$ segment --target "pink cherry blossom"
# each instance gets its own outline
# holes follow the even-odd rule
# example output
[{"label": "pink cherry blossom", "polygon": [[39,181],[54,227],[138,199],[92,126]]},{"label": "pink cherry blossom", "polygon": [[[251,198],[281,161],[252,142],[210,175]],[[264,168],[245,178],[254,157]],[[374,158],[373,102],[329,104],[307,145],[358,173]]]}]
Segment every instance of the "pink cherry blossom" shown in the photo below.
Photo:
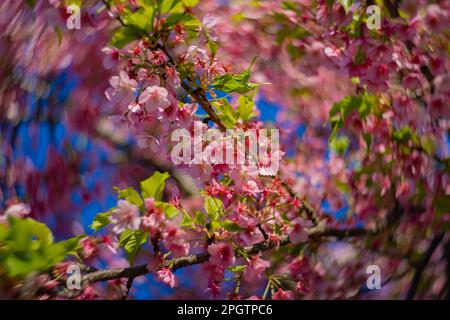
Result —
[{"label": "pink cherry blossom", "polygon": [[235,257],[234,252],[232,247],[229,243],[222,242],[218,243],[209,245],[207,250],[210,255],[210,256],[209,260],[211,264],[227,267],[233,265],[235,262]]},{"label": "pink cherry blossom", "polygon": [[[83,290],[69,293],[79,299],[123,299],[125,286],[147,281],[149,277],[137,277],[131,284],[116,268],[148,273],[172,288],[178,284],[172,269],[188,267],[179,275],[192,278],[174,291],[151,288],[153,297],[172,299],[210,298],[263,299],[344,299],[397,298],[431,299],[446,296],[448,236],[445,229],[449,222],[446,206],[450,190],[448,173],[450,98],[449,54],[449,2],[428,0],[376,1],[382,12],[381,29],[369,29],[367,8],[370,1],[223,1],[219,0],[181,1],[170,10],[151,1],[83,1],[81,7],[82,29],[70,31],[66,23],[69,15],[64,0],[7,1],[0,1],[1,55],[0,115],[2,124],[0,138],[0,247],[2,251],[0,297],[16,298],[31,290],[35,299],[53,299],[65,292],[66,269],[76,256],[84,274],[118,274],[118,279],[83,284]],[[210,129],[256,130],[261,148],[270,146],[262,130],[279,128],[280,146],[266,150],[232,150],[234,159],[255,156],[255,163],[220,163],[212,156],[233,146],[230,141],[190,140],[198,122],[202,135]],[[96,216],[91,230],[79,214],[109,202],[113,185],[134,188],[111,209]],[[179,129],[184,131],[197,159],[176,166],[170,154],[174,147],[172,134]],[[361,290],[370,264],[380,265],[383,279],[389,280],[382,290]],[[11,269],[18,249],[21,256],[42,256],[43,267],[34,263]],[[430,256],[416,287],[412,275],[418,260]],[[205,199],[208,195],[220,201],[220,212],[206,212]],[[9,240],[18,238],[32,244],[26,252]],[[75,251],[54,258],[54,249],[68,246]],[[154,171],[171,175],[164,181],[148,179]],[[122,251],[136,249],[135,261]],[[129,290],[128,297],[132,299],[137,290]],[[71,238],[63,246],[57,242]]]},{"label": "pink cherry blossom", "polygon": [[177,286],[178,281],[174,274],[173,274],[169,268],[162,268],[156,272],[156,279],[161,282],[173,288]]},{"label": "pink cherry blossom", "polygon": [[29,214],[31,210],[29,205],[22,203],[15,203],[17,204],[13,204],[10,206],[5,210],[4,215],[6,217],[11,216],[20,217],[24,217]]},{"label": "pink cherry blossom", "polygon": [[152,109],[157,109],[161,108],[164,109],[168,107],[170,105],[170,101],[168,99],[168,91],[164,88],[157,86],[152,86],[148,87],[140,94],[139,99],[139,103],[142,104],[146,103]]},{"label": "pink cherry blossom", "polygon": [[261,192],[261,191],[258,187],[257,183],[254,181],[248,181],[243,185],[242,190],[243,192],[253,196],[256,197],[259,195],[257,194]]},{"label": "pink cherry blossom", "polygon": [[283,290],[280,288],[275,292],[272,297],[273,300],[293,300],[295,299],[295,295],[293,291],[289,290]]},{"label": "pink cherry blossom", "polygon": [[119,243],[117,237],[113,235],[105,235],[107,236],[103,236],[102,240],[101,240],[104,245],[113,253],[117,254],[117,248],[119,247]]},{"label": "pink cherry blossom", "polygon": [[243,274],[243,278],[247,281],[249,282],[253,282],[261,278],[262,275],[267,268],[270,267],[270,262],[265,260],[261,258],[258,255],[256,256],[251,257]]},{"label": "pink cherry blossom", "polygon": [[139,214],[139,208],[125,200],[119,200],[116,208],[111,211],[110,218],[111,222],[114,224],[113,233],[118,234],[122,232],[126,229],[136,230],[139,228],[141,221]]},{"label": "pink cherry blossom", "polygon": [[305,229],[313,226],[312,225],[311,221],[306,221],[300,218],[296,218],[296,219],[292,221],[292,229],[290,233],[289,234],[289,238],[293,244],[303,243],[308,240],[308,233]]},{"label": "pink cherry blossom", "polygon": [[91,237],[84,237],[80,242],[83,254],[83,257],[87,259],[90,258],[94,257],[97,253],[98,250],[97,245],[95,240],[90,238]]}]

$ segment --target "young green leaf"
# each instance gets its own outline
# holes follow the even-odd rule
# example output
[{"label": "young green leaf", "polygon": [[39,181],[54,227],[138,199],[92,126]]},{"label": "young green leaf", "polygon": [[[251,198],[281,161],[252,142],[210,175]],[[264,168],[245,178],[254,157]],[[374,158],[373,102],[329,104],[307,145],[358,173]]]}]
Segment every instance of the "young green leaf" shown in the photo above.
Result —
[{"label": "young green leaf", "polygon": [[130,265],[133,265],[136,256],[141,246],[147,241],[149,234],[146,232],[139,230],[132,230],[126,229],[120,236],[119,241],[119,245],[123,248],[125,252]]},{"label": "young green leaf", "polygon": [[224,210],[222,201],[219,199],[211,196],[207,196],[204,203],[204,207],[211,221],[211,222],[216,221],[218,221]]},{"label": "young green leaf", "polygon": [[94,219],[92,225],[91,223],[90,228],[95,229],[93,230],[98,231],[106,226],[112,222],[109,219],[110,214],[112,209],[108,211],[103,213],[98,213]]},{"label": "young green leaf", "polygon": [[248,69],[241,73],[233,75],[234,74],[227,74],[221,75],[215,78],[212,84],[213,87],[218,90],[229,93],[237,93],[244,94],[255,88],[259,86],[259,84],[249,83],[250,74],[250,70]]},{"label": "young green leaf", "polygon": [[118,193],[118,197],[127,201],[130,203],[135,205],[141,208],[143,205],[143,201],[141,197],[137,191],[134,188],[130,187],[127,188],[122,190],[116,187],[114,188]]},{"label": "young green leaf", "polygon": [[232,232],[237,232],[242,230],[236,223],[230,220],[224,220],[223,222],[222,220],[221,226],[226,230]]},{"label": "young green leaf", "polygon": [[196,223],[194,224],[200,225],[202,226],[206,224],[206,219],[204,213],[201,211],[197,211],[195,217],[194,222]]},{"label": "young green leaf", "polygon": [[235,111],[230,104],[226,99],[221,99],[214,102],[213,101],[213,105],[217,111],[217,115],[226,128],[233,128],[236,126],[237,120],[235,115]]},{"label": "young green leaf", "polygon": [[158,201],[162,199],[164,187],[165,187],[165,181],[171,176],[166,172],[163,173],[156,171],[152,176],[145,180],[141,182],[141,192],[144,199],[151,197]]},{"label": "young green leaf", "polygon": [[180,211],[174,206],[166,202],[156,201],[155,204],[158,208],[162,209],[168,219],[172,219],[179,215],[180,213]]},{"label": "young green leaf", "polygon": [[242,121],[246,122],[250,120],[255,116],[254,107],[253,95],[243,95],[238,98],[238,105],[237,110],[238,116]]},{"label": "young green leaf", "polygon": [[111,41],[111,45],[117,48],[121,49],[130,43],[140,38],[143,34],[142,30],[135,26],[131,25],[130,26],[122,27],[117,30],[116,31],[113,36]]},{"label": "young green leaf", "polygon": [[244,271],[245,271],[245,270],[247,266],[245,265],[238,265],[236,266],[232,266],[227,269],[230,271],[236,273],[240,273]]},{"label": "young green leaf", "polygon": [[344,135],[337,137],[331,141],[330,146],[332,151],[333,150],[336,154],[340,155],[344,155],[348,148],[350,144],[350,141],[348,137]]}]

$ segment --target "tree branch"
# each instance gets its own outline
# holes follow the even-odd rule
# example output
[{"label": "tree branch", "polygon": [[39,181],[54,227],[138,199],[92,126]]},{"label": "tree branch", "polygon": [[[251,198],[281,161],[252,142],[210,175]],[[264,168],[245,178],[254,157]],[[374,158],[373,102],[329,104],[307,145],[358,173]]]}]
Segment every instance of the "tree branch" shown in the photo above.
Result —
[{"label": "tree branch", "polygon": [[427,250],[420,261],[416,268],[416,270],[410,287],[407,293],[406,299],[411,301],[414,297],[418,289],[420,282],[421,277],[425,269],[435,250],[443,238],[445,233],[441,233],[434,238],[431,242]]},{"label": "tree branch", "polygon": [[446,295],[445,299],[448,300],[450,300],[450,240],[449,240],[446,245],[444,251],[444,255],[446,258],[447,263],[446,272],[446,283],[443,287],[441,291],[442,291],[442,294],[437,298],[441,298],[445,293],[446,291]]},{"label": "tree branch", "polygon": [[[216,114],[212,106],[206,97],[205,92],[200,89],[193,90],[189,85],[182,81],[181,84],[183,88],[191,97],[195,99],[195,100],[207,113],[209,117],[209,120],[213,121],[217,125],[221,131],[225,131],[227,129]],[[170,63],[173,67],[177,68],[177,65],[175,61],[168,51],[163,45],[157,44],[155,48],[162,51],[168,58]]]},{"label": "tree branch", "polygon": [[[137,266],[124,268],[110,269],[102,269],[91,272],[83,276],[82,281],[82,287],[85,288],[90,284],[102,281],[124,278],[134,279],[134,278],[151,273],[147,268],[146,264]],[[361,228],[355,228],[353,229],[327,229],[318,231],[314,231],[309,234],[309,238],[313,240],[318,240],[322,238],[331,237],[341,239],[375,234],[379,230],[373,230]],[[172,259],[165,262],[161,267],[171,268],[172,271],[182,268],[207,262],[210,256],[208,252]],[[255,254],[281,246],[287,245],[291,243],[288,237],[284,235],[278,243],[267,241],[263,241],[253,245],[245,247],[240,250],[236,250],[235,253],[238,257],[242,255],[242,251],[249,255]],[[57,293],[58,296],[66,298],[74,298],[81,294],[82,290],[72,291],[65,290]]]},{"label": "tree branch", "polygon": [[282,185],[293,199],[297,199],[299,200],[301,204],[301,208],[300,209],[305,212],[308,218],[309,219],[315,224],[313,225],[317,225],[318,221],[317,220],[318,215],[317,214],[307,201],[299,199],[298,197],[287,182],[286,181],[282,181]]}]

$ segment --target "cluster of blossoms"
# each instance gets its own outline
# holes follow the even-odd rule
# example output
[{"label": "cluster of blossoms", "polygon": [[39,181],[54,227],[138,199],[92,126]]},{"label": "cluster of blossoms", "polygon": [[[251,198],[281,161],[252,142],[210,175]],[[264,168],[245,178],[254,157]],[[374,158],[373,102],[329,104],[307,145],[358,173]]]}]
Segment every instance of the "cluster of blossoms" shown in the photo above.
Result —
[{"label": "cluster of blossoms", "polygon": [[[8,241],[20,227],[37,233],[31,218],[44,218],[46,214],[72,210],[72,193],[79,192],[86,202],[93,194],[102,197],[100,186],[87,187],[90,172],[97,181],[94,168],[86,169],[83,151],[98,166],[104,160],[128,158],[129,165],[108,183],[127,185],[148,175],[148,162],[158,171],[169,171],[171,176],[158,172],[140,183],[141,193],[131,187],[119,190],[118,205],[94,218],[94,235],[85,235],[80,225],[65,226],[70,217],[56,219],[59,233],[84,235],[63,244],[66,254],[49,257],[52,265],[39,265],[38,271],[46,272],[59,262],[53,276],[39,275],[36,296],[51,299],[70,262],[62,262],[67,254],[77,253],[86,265],[121,268],[142,263],[157,280],[174,289],[181,284],[174,271],[182,266],[203,264],[190,270],[197,281],[176,297],[227,297],[232,299],[357,298],[362,296],[366,264],[379,264],[393,284],[380,295],[398,296],[406,285],[418,254],[423,254],[433,237],[442,240],[431,260],[426,276],[429,284],[421,297],[440,297],[448,291],[442,269],[450,263],[444,254],[449,218],[448,131],[450,90],[448,86],[449,1],[436,2],[404,0],[396,6],[391,0],[384,1],[381,28],[373,31],[366,27],[366,9],[372,1],[263,1],[250,4],[246,1],[133,1],[90,1],[82,10],[82,30],[63,31],[67,14],[65,1],[38,1],[33,5],[6,0],[0,7],[1,53],[12,60],[0,63],[0,74],[6,79],[0,90],[1,115],[13,128],[0,141],[6,160],[1,159],[1,199],[19,197],[24,184],[30,207],[14,201],[6,205],[0,219],[0,241]],[[102,141],[108,149],[119,150],[133,141],[124,155],[99,157],[73,147],[69,140],[50,149],[44,170],[24,157],[15,160],[16,135],[22,122],[43,117],[52,124],[63,118],[71,130]],[[226,155],[236,142],[221,135],[228,129],[237,129],[263,137],[265,108],[260,115],[254,101],[276,104],[281,111],[275,116],[281,130],[281,149],[268,148],[269,140],[258,141],[267,152],[257,163],[246,162],[248,141],[238,141],[232,157],[235,162],[217,161],[218,155]],[[76,99],[65,112],[58,111],[60,92],[48,87],[36,105],[49,105],[48,111],[27,110],[28,87],[17,80],[21,67],[38,79],[48,80],[66,70],[74,73],[79,83],[70,94]],[[122,278],[105,286],[92,282],[80,292],[79,298],[117,297],[117,290],[126,287]],[[181,130],[192,161],[175,167],[170,158],[179,141],[173,141],[173,133]],[[197,140],[196,130],[205,135],[211,128],[221,133],[219,139]],[[366,235],[365,241],[325,242],[331,237],[343,238]],[[264,165],[271,161],[281,162],[280,172],[269,169]],[[0,259],[0,278],[4,270],[18,276]],[[59,243],[46,243],[39,232],[36,241],[58,248]],[[15,24],[8,24],[8,14],[14,17]],[[183,188],[186,178],[194,183]],[[98,68],[86,68],[86,61]]]},{"label": "cluster of blossoms", "polygon": [[[204,10],[212,12],[223,9],[218,18],[217,27],[222,53],[237,65],[245,66],[245,60],[256,54],[265,62],[257,65],[254,72],[261,82],[272,82],[271,86],[262,87],[264,97],[284,107],[277,120],[287,123],[296,137],[298,131],[294,127],[305,128],[301,141],[295,143],[297,152],[294,160],[283,167],[283,173],[296,194],[307,197],[311,203],[326,202],[331,210],[348,210],[355,214],[344,221],[349,225],[362,221],[371,224],[384,220],[398,203],[404,212],[402,218],[403,227],[414,231],[409,238],[399,242],[411,250],[417,246],[427,227],[434,229],[440,216],[446,221],[444,212],[448,212],[448,204],[438,209],[436,204],[449,197],[447,165],[448,147],[448,74],[449,64],[446,45],[448,41],[448,1],[429,2],[402,1],[398,6],[386,4],[382,11],[381,29],[369,30],[364,22],[368,2],[354,1],[349,3],[318,1],[316,6],[307,1],[299,1],[291,5],[267,2],[255,7],[247,7],[243,1],[227,6],[211,1],[205,3]],[[326,139],[330,133],[323,130],[323,122],[331,120],[332,151],[330,155]],[[235,40],[247,45],[234,46]],[[242,41],[249,38],[253,41]]]}]

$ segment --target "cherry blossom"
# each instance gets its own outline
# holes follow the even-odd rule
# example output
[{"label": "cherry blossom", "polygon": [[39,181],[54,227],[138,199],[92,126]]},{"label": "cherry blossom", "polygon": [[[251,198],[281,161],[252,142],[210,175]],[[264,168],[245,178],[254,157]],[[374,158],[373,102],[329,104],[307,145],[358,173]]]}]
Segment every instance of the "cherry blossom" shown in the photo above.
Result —
[{"label": "cherry blossom", "polygon": [[[448,291],[448,252],[449,142],[449,1],[376,1],[381,11],[381,29],[369,29],[366,10],[373,1],[187,1],[133,1],[86,1],[81,4],[82,29],[68,31],[66,5],[63,1],[3,1],[0,5],[0,54],[6,58],[0,64],[0,114],[2,126],[0,161],[0,245],[2,249],[0,294],[8,298],[23,298],[20,288],[33,280],[37,286],[34,299],[62,299],[67,268],[75,261],[90,277],[75,299],[101,299],[132,298],[136,290],[123,289],[147,278],[139,276],[148,273],[175,290],[152,290],[155,298],[287,299],[444,298]],[[245,141],[197,139],[211,130],[226,134],[227,129],[257,133],[259,150],[255,153]],[[375,263],[382,269],[383,289],[376,292],[362,290],[366,281],[366,266]],[[10,240],[25,237],[30,240],[25,253],[31,262],[16,269],[14,258],[24,255]],[[190,154],[189,162],[174,162],[173,151],[181,150],[172,138],[177,129],[185,147],[178,157]],[[279,145],[274,146],[264,133],[267,128],[279,131]],[[104,281],[109,275],[124,267],[130,276]],[[231,149],[231,163],[216,160]],[[173,272],[185,268],[179,276],[196,280],[179,282]],[[91,219],[93,207],[99,212]]]},{"label": "cherry blossom", "polygon": [[216,265],[227,267],[233,265],[235,260],[235,256],[232,248],[230,244],[222,242],[220,243],[212,244],[208,246],[208,251],[210,255],[211,255],[209,260],[211,264]]},{"label": "cherry blossom", "polygon": [[122,232],[127,229],[135,230],[139,228],[141,221],[139,214],[139,208],[125,200],[119,200],[116,209],[112,210],[110,218],[111,221],[114,225],[113,232],[117,234]]},{"label": "cherry blossom", "polygon": [[162,268],[156,272],[156,279],[171,287],[172,288],[176,287],[177,285],[177,280],[175,276],[170,270],[169,268]]}]

